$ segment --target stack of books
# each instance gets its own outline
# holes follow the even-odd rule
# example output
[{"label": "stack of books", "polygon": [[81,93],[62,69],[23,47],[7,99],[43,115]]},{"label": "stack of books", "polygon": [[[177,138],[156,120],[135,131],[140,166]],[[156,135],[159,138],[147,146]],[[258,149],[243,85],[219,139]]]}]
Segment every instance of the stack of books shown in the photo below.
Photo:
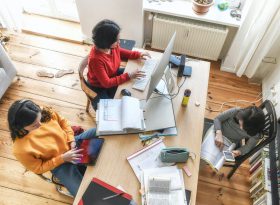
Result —
[{"label": "stack of books", "polygon": [[272,205],[271,196],[271,187],[270,172],[270,168],[269,149],[266,147],[256,152],[251,158],[250,156],[249,162],[251,167],[249,171],[250,173],[251,188],[249,190],[251,198],[253,199],[253,205]]},{"label": "stack of books", "polygon": [[141,185],[141,192],[142,204],[149,205],[188,205],[190,200],[190,191],[186,190],[185,189],[184,179],[182,169],[180,169],[172,163],[162,163],[159,156],[160,152],[166,146],[161,138],[150,145],[138,151],[127,158],[130,165]]}]

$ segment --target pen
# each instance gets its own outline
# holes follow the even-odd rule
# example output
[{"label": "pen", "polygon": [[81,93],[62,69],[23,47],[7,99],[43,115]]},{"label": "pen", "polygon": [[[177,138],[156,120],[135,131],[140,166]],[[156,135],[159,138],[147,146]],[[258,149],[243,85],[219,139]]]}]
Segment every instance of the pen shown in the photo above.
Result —
[{"label": "pen", "polygon": [[124,192],[122,192],[120,193],[106,197],[105,197],[101,200],[106,200],[120,196],[124,194]]},{"label": "pen", "polygon": [[230,146],[224,143],[222,144],[226,147],[230,147]]}]

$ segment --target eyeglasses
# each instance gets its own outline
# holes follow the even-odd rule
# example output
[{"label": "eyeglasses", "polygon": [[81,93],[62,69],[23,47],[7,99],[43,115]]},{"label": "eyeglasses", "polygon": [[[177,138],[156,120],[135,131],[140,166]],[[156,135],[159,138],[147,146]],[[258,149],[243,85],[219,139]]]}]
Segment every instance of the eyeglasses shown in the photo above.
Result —
[{"label": "eyeglasses", "polygon": [[235,20],[241,20],[241,14],[237,12],[239,11],[236,10],[232,10],[230,13],[231,16],[235,18],[237,19]]}]

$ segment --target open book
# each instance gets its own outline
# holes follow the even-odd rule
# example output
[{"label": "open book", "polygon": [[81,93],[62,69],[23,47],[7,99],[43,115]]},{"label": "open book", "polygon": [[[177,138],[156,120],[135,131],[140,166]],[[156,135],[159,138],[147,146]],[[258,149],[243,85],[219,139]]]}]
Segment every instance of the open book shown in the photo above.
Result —
[{"label": "open book", "polygon": [[159,155],[161,150],[166,147],[162,139],[161,139],[144,148],[129,156],[127,159],[135,174],[138,180],[141,181],[141,175],[144,169],[147,169],[156,168],[174,165],[174,163],[167,163],[161,162]]},{"label": "open book", "polygon": [[98,105],[97,124],[97,131],[99,135],[118,134],[137,132],[145,130],[145,126],[143,114],[143,110],[140,107],[140,101],[136,98],[131,97],[127,96],[123,96],[122,99],[101,99]]},{"label": "open book", "polygon": [[217,172],[220,170],[223,165],[225,161],[225,158],[223,154],[223,151],[233,151],[236,146],[235,144],[230,142],[227,138],[224,137],[224,145],[223,150],[221,150],[216,146],[215,141],[215,135],[214,126],[211,126],[208,130],[205,136],[205,138],[202,144],[201,149],[201,159],[203,159],[205,161]]},{"label": "open book", "polygon": [[186,205],[187,203],[185,193],[184,181],[182,171],[175,166],[167,167],[148,169],[143,170],[142,177],[141,187],[144,188],[145,196],[144,202],[145,201],[147,205]]}]

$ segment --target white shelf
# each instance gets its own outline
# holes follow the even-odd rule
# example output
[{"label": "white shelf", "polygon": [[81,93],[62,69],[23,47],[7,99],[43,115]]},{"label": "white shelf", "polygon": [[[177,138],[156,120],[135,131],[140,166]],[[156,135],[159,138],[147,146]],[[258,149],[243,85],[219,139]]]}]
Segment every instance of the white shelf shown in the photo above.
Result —
[{"label": "white shelf", "polygon": [[145,11],[164,14],[186,18],[207,22],[228,26],[240,28],[241,22],[230,16],[230,13],[231,9],[227,9],[226,11],[220,11],[217,6],[216,4],[211,7],[207,13],[203,15],[199,15],[195,13],[192,9],[192,4],[191,0],[173,0],[172,2],[168,1],[163,1],[159,0],[159,2],[151,2],[150,4],[148,0],[143,0],[143,10]]}]

